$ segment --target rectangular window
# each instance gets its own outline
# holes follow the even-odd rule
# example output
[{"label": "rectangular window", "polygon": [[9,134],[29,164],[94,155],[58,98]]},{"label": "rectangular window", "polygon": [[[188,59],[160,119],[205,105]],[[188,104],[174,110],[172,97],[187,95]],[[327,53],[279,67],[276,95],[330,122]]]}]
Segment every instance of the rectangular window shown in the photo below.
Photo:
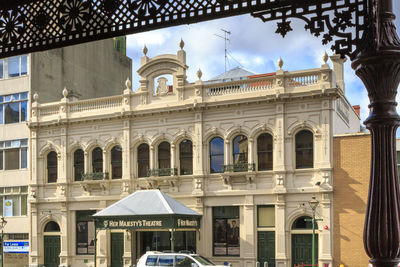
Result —
[{"label": "rectangular window", "polygon": [[28,144],[27,139],[19,139],[21,140],[0,141],[0,170],[7,170],[24,169],[28,167]]},{"label": "rectangular window", "polygon": [[14,57],[8,58],[8,76],[11,77],[15,77],[20,76],[20,58],[21,57],[18,56]]},{"label": "rectangular window", "polygon": [[224,207],[213,207],[213,256],[240,256],[240,232],[239,207],[226,206]]},{"label": "rectangular window", "polygon": [[1,204],[0,207],[0,216],[8,217],[19,216],[27,216],[27,195],[28,193],[27,186],[23,186],[21,187],[10,187],[0,188],[0,200]]},{"label": "rectangular window", "polygon": [[28,101],[27,99],[28,95],[27,91],[22,93],[19,93],[11,95],[0,96],[0,124],[6,123],[4,124],[17,123],[27,121],[28,105],[27,106]]},{"label": "rectangular window", "polygon": [[94,255],[94,241],[95,235],[94,222],[91,216],[97,211],[76,211],[76,253],[79,255],[89,255],[87,254]]},{"label": "rectangular window", "polygon": [[275,207],[273,206],[258,206],[258,227],[275,227]]},{"label": "rectangular window", "polygon": [[1,59],[0,62],[0,79],[4,78],[4,73],[3,68],[4,64],[4,60]]}]

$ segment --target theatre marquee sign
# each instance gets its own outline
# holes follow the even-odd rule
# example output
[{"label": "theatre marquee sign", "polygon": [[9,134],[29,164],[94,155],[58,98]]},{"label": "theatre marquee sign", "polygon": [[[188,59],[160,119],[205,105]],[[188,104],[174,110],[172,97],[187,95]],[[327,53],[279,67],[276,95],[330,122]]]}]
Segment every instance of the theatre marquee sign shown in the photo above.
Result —
[{"label": "theatre marquee sign", "polygon": [[165,216],[167,217],[147,218],[134,219],[130,218],[107,218],[95,219],[96,223],[96,228],[101,229],[168,229],[191,228],[200,228],[200,217],[196,218],[191,218],[173,217]]}]

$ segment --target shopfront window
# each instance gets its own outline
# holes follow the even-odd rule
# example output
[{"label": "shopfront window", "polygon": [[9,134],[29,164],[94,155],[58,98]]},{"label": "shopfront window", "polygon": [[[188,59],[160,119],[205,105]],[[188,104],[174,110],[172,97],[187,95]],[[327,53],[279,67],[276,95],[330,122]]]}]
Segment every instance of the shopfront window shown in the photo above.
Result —
[{"label": "shopfront window", "polygon": [[[147,251],[164,251],[171,250],[171,232],[167,231],[153,231],[149,232],[139,232],[140,236],[141,245],[140,250],[142,255]],[[174,231],[174,251],[187,251],[196,252],[196,231]]]},{"label": "shopfront window", "polygon": [[94,241],[95,235],[94,222],[91,216],[96,212],[94,211],[76,211],[76,253],[79,255],[90,255],[94,254]]},{"label": "shopfront window", "polygon": [[239,207],[226,206],[224,207],[213,207],[213,256],[240,256],[240,232]]}]

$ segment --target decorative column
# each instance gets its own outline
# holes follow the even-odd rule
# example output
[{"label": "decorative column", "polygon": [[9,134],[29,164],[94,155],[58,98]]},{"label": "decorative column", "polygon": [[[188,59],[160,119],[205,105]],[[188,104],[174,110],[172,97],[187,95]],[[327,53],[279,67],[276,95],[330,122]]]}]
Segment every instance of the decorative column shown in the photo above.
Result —
[{"label": "decorative column", "polygon": [[288,261],[288,257],[286,249],[287,245],[286,240],[287,242],[285,227],[286,229],[286,200],[284,194],[276,194],[275,215],[275,227],[276,231],[275,235],[276,239],[276,267],[282,267],[287,266]]},{"label": "decorative column", "polygon": [[156,168],[154,160],[155,160],[154,150],[154,146],[152,145],[150,145],[150,153],[149,157],[150,155],[149,164],[149,169],[154,169]]},{"label": "decorative column", "polygon": [[[171,152],[170,150],[171,156],[171,169],[176,168],[174,167],[178,167],[174,165],[176,165],[176,149],[175,144],[171,144]],[[175,172],[171,171],[171,175],[174,175],[174,173]]]},{"label": "decorative column", "polygon": [[224,143],[224,165],[229,165],[230,163],[230,142],[229,140],[225,140]]},{"label": "decorative column", "polygon": [[254,163],[254,150],[253,148],[254,140],[251,136],[249,139],[248,137],[248,163],[250,164]]},{"label": "decorative column", "polygon": [[399,116],[396,111],[397,104],[395,100],[398,86],[400,81],[400,42],[393,22],[395,18],[391,0],[373,1],[371,18],[373,22],[366,34],[368,34],[364,49],[353,62],[352,66],[357,74],[365,84],[370,101],[370,114],[364,123],[371,132],[372,146],[371,172],[369,193],[364,231],[364,246],[373,266],[382,267],[395,267],[399,261],[400,245],[400,210],[399,185],[396,161],[396,130],[399,125]]}]

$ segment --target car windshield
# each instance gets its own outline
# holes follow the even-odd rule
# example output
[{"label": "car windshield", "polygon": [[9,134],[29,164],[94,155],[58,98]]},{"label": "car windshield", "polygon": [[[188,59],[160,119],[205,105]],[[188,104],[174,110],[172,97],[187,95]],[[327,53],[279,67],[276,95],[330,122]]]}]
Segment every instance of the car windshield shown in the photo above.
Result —
[{"label": "car windshield", "polygon": [[211,266],[216,266],[215,264],[208,259],[202,256],[193,256],[194,260],[195,259],[199,262],[204,265]]}]

